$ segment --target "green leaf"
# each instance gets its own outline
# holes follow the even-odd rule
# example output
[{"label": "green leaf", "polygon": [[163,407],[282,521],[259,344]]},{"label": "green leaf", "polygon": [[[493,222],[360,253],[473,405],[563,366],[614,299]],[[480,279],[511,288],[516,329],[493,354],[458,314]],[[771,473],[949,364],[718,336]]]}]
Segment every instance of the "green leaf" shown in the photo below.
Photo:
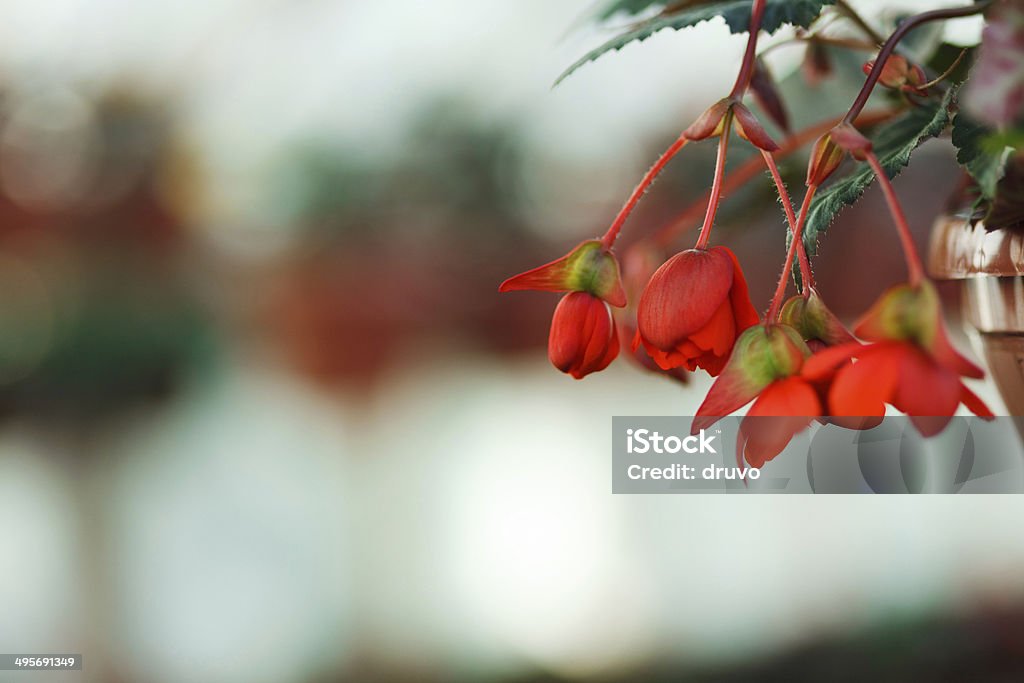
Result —
[{"label": "green leaf", "polygon": [[650,8],[663,8],[669,4],[670,0],[613,0],[615,1],[605,4],[596,16],[597,20],[602,21],[609,19],[618,14],[622,14],[630,16],[635,16]]},{"label": "green leaf", "polygon": [[[748,30],[752,4],[750,0],[726,0],[692,6],[688,5],[680,11],[656,16],[646,21],[589,52],[564,71],[554,83],[557,85],[582,66],[611,51],[618,50],[630,43],[643,40],[664,29],[676,30],[692,26],[722,16],[732,33],[742,33]],[[832,4],[833,0],[767,0],[761,29],[770,33],[787,24],[804,27],[809,26],[820,14],[825,5]],[[620,0],[612,5],[602,16],[610,16],[620,9],[628,11],[666,4],[663,0]]]},{"label": "green leaf", "polygon": [[[871,137],[875,153],[889,178],[895,177],[908,163],[913,152],[923,141],[937,136],[949,125],[951,117],[950,109],[958,88],[952,87],[941,102],[931,102],[911,110],[899,118],[883,126]],[[809,254],[816,254],[818,241],[842,209],[854,203],[874,180],[874,175],[867,163],[860,163],[851,174],[831,184],[818,192],[812,203],[804,229],[803,237]]]},{"label": "green leaf", "polygon": [[983,197],[990,200],[995,196],[997,185],[1004,174],[1007,148],[992,149],[992,140],[996,131],[972,119],[962,112],[958,112],[953,122],[952,133],[952,141],[957,150],[957,160],[976,181]]}]

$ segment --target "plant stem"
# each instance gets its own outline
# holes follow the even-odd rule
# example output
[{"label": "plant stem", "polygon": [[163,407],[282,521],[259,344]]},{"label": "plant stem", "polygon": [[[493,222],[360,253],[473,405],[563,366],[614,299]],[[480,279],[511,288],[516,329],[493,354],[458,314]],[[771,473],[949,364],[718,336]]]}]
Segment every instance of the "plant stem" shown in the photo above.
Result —
[{"label": "plant stem", "polygon": [[797,256],[799,260],[803,285],[802,290],[805,295],[809,295],[810,288],[814,286],[814,279],[807,254],[798,229],[798,222],[794,212],[789,194],[782,180],[773,155],[765,150],[761,150],[762,156],[771,174],[783,206],[792,236],[793,242],[798,243]]},{"label": "plant stem", "polygon": [[756,48],[767,0],[753,0],[751,12],[751,17],[748,28],[749,32],[748,41],[740,70],[733,88],[730,94],[731,98],[740,99],[746,92],[752,78],[754,65],[756,58]]},{"label": "plant stem", "polygon": [[722,183],[728,147],[728,142],[732,126],[731,121],[732,116],[731,111],[724,116],[722,132],[719,141],[714,177],[704,221],[695,248],[704,249],[707,244],[721,198]]},{"label": "plant stem", "polygon": [[878,179],[896,226],[902,245],[909,272],[910,283],[915,286],[924,278],[924,269],[911,232],[904,213],[889,179],[873,151],[869,150],[866,154],[867,160]]},{"label": "plant stem", "polygon": [[[673,220],[653,235],[652,240],[657,246],[666,246],[698,220],[704,211],[710,196],[709,190],[688,206]],[[830,130],[837,124],[838,120],[833,117],[796,132],[784,141],[781,147],[774,154],[775,160],[780,160],[794,153]],[[722,185],[722,192],[728,194],[741,187],[759,174],[762,167],[762,160],[752,156],[724,178]],[[856,124],[860,126],[869,127],[890,119],[899,113],[901,109],[891,109],[867,112],[858,117]]]},{"label": "plant stem", "polygon": [[874,66],[868,76],[862,88],[847,114],[843,118],[842,123],[851,124],[866,104],[876,84],[887,61],[902,38],[910,31],[920,25],[932,21],[950,19],[974,15],[985,10],[992,0],[964,7],[942,9],[926,12],[910,17],[901,23],[885,42],[874,62]]},{"label": "plant stem", "polygon": [[806,219],[810,204],[817,189],[816,185],[812,185],[807,188],[794,231],[794,236],[787,253],[785,262],[776,290],[765,318],[766,324],[770,324],[776,321],[781,307],[796,253],[798,249],[798,243],[802,243],[802,229]]},{"label": "plant stem", "polygon": [[623,225],[643,195],[656,177],[676,154],[684,147],[687,141],[685,137],[680,136],[658,159],[647,172],[636,187],[601,240],[604,247],[609,249],[614,243]]}]

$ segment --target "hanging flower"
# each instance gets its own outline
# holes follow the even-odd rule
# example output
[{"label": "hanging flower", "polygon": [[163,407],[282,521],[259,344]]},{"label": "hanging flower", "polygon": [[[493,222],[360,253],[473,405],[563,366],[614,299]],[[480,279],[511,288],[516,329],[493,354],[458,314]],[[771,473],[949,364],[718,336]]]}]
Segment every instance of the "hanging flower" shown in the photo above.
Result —
[{"label": "hanging flower", "polygon": [[701,366],[714,377],[722,370],[739,334],[759,321],[759,317],[751,302],[741,268],[734,254],[727,247],[717,246],[710,249],[690,249],[674,255],[654,273],[640,298],[637,314],[638,330],[633,342],[634,350],[641,344],[662,369],[682,367],[692,371]]},{"label": "hanging flower", "polygon": [[607,367],[618,354],[620,348],[617,330],[608,304],[621,307],[627,303],[616,258],[600,240],[584,241],[562,258],[510,278],[500,285],[499,291],[534,290],[558,292],[568,292],[556,307],[549,337],[548,357],[555,367],[577,379]]},{"label": "hanging flower", "polygon": [[[948,339],[941,316],[941,307],[936,291],[929,281],[924,281],[915,286],[907,284],[895,286],[883,294],[855,328],[857,335],[873,343],[840,345],[824,353],[821,366],[839,366],[829,393],[829,405],[835,415],[875,415],[884,413],[884,404],[888,403],[909,416],[916,428],[925,436],[931,436],[943,430],[961,403],[978,416],[990,418],[994,413],[962,383],[961,377],[982,378],[983,370],[956,351]],[[848,364],[848,358],[855,358],[856,362]]]},{"label": "hanging flower", "polygon": [[556,368],[578,379],[607,367],[619,353],[619,339],[609,306],[602,300],[586,292],[570,292],[563,297],[554,311],[548,346],[549,359]]}]

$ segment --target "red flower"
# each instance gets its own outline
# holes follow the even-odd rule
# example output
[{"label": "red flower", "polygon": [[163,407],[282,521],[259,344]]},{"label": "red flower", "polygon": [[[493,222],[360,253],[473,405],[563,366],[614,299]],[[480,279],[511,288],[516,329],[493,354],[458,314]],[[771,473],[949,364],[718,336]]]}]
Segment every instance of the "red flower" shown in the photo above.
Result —
[{"label": "red flower", "polygon": [[584,241],[562,258],[507,279],[499,286],[499,291],[534,290],[562,292],[569,291],[562,299],[554,312],[548,347],[549,358],[556,368],[579,379],[590,373],[602,370],[614,360],[620,350],[618,335],[608,303],[620,307],[627,303],[621,282],[618,263],[611,251],[598,240]]},{"label": "red flower", "polygon": [[[623,281],[628,300],[627,306],[615,315],[620,334],[620,344],[630,347],[637,333],[637,303],[644,288],[652,275],[665,259],[659,250],[638,243],[625,252],[623,259]],[[684,368],[661,369],[642,346],[633,345],[628,357],[645,370],[669,377],[685,384],[689,382],[689,374]]]},{"label": "red flower", "polygon": [[730,414],[753,400],[753,404],[741,423],[737,443],[737,462],[741,466],[744,459],[753,467],[759,468],[780,453],[794,436],[805,429],[812,420],[824,412],[816,387],[801,371],[810,352],[797,331],[787,325],[753,326],[740,337],[725,369],[715,382],[696,414],[691,427],[693,434],[708,428],[723,416]]},{"label": "red flower", "polygon": [[571,292],[562,298],[555,310],[550,333],[548,350],[549,358],[555,367],[577,379],[582,379],[585,375],[602,370],[608,366],[619,353],[619,340],[609,306],[598,298],[584,292]]},{"label": "red flower", "polygon": [[[887,291],[864,317],[855,330],[859,337],[875,342],[867,345],[851,344],[837,346],[823,353],[818,365],[820,370],[840,365],[829,392],[829,406],[833,413],[839,415],[882,415],[886,402],[908,415],[922,436],[931,436],[943,430],[961,403],[977,415],[986,418],[993,417],[991,410],[959,380],[961,376],[981,378],[985,372],[954,349],[948,339],[941,317],[941,310],[937,294],[929,282],[918,285],[899,285]],[[846,362],[851,358],[858,359],[852,365]]]},{"label": "red flower", "polygon": [[709,250],[693,249],[676,254],[655,272],[641,296],[637,311],[638,331],[633,343],[634,350],[642,343],[647,352],[662,369],[669,369],[683,366],[692,371],[700,366],[716,377],[722,370],[739,334],[759,321],[759,317],[750,300],[745,280],[736,257],[728,248],[718,246]]}]

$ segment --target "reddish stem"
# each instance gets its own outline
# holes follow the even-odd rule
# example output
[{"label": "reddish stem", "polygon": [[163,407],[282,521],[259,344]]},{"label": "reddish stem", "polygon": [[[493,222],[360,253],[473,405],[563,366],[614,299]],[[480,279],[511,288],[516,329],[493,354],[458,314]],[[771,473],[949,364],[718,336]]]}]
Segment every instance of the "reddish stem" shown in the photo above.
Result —
[{"label": "reddish stem", "polygon": [[793,233],[793,239],[787,252],[786,260],[774,295],[765,318],[767,325],[777,321],[792,268],[794,259],[798,249],[798,243],[802,243],[802,229],[807,217],[811,201],[817,189],[816,185],[811,185],[807,189]]},{"label": "reddish stem", "polygon": [[794,213],[790,197],[780,175],[773,155],[765,150],[761,150],[762,156],[771,174],[782,202],[785,214],[793,237],[793,241],[798,243],[797,256],[799,260],[803,285],[802,290],[805,295],[809,295],[810,288],[814,286],[814,279],[807,253],[797,226],[797,219]]},{"label": "reddish stem", "polygon": [[751,17],[748,29],[749,33],[746,49],[736,81],[730,94],[730,98],[739,99],[745,94],[751,80],[756,56],[756,46],[766,6],[766,0],[754,0],[751,12]]},{"label": "reddish stem", "polygon": [[728,147],[728,141],[730,136],[732,115],[731,111],[724,116],[722,132],[719,141],[713,183],[710,194],[704,221],[695,248],[700,249],[706,248],[717,211],[721,198],[722,183]]},{"label": "reddish stem", "polygon": [[875,86],[888,59],[894,51],[897,45],[908,32],[920,25],[932,21],[956,18],[974,15],[985,10],[991,2],[982,2],[964,7],[941,9],[922,13],[908,18],[894,31],[886,41],[875,60],[874,65],[857,97],[842,122],[847,124],[852,123],[865,106]]},{"label": "reddish stem", "polygon": [[669,162],[685,145],[688,140],[684,137],[680,136],[658,159],[647,172],[632,193],[601,240],[604,247],[609,248],[613,245],[623,225],[645,192],[657,176]]},{"label": "reddish stem", "polygon": [[870,150],[866,154],[867,160],[878,179],[898,231],[909,271],[910,283],[915,286],[924,278],[924,269],[905,215],[890,181],[874,152]]},{"label": "reddish stem", "polygon": [[[699,219],[704,211],[710,196],[710,189],[683,210],[674,220],[667,224],[651,238],[658,246],[667,246],[677,236],[690,227],[692,223]],[[780,160],[794,153],[830,130],[837,124],[838,120],[831,118],[797,132],[785,140],[780,148],[774,154],[775,160]],[[739,188],[758,175],[762,166],[762,161],[756,157],[751,157],[724,178],[722,185],[722,192],[728,194]],[[860,116],[855,123],[859,126],[868,127],[892,118],[902,110],[892,109],[891,110],[871,111]]]}]

